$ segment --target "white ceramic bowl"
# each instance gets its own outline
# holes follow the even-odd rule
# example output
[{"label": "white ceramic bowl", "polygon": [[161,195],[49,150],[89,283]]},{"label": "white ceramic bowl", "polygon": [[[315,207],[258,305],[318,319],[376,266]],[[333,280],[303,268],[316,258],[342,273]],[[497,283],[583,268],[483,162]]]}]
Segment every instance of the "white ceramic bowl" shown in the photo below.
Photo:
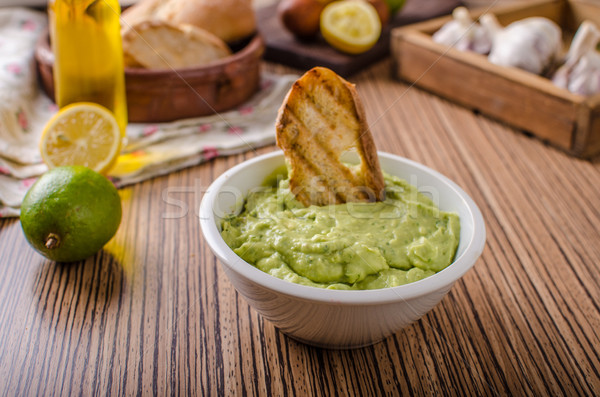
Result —
[{"label": "white ceramic bowl", "polygon": [[478,208],[471,198],[454,183],[439,173],[413,161],[387,153],[379,153],[382,170],[406,180],[434,199],[441,210],[459,213],[461,226],[460,241],[454,262],[444,270],[423,280],[405,285],[386,289],[357,291],[329,290],[294,284],[274,277],[245,262],[230,249],[220,235],[220,223],[224,216],[241,210],[244,198],[251,189],[261,186],[267,176],[284,163],[283,153],[278,151],[251,159],[228,170],[214,181],[203,197],[200,208],[200,223],[206,241],[220,261],[227,276],[239,293],[243,295],[252,307],[287,335],[311,345],[329,348],[355,348],[375,343],[415,321],[434,307],[450,289],[474,264],[483,251],[486,237],[484,221]]}]

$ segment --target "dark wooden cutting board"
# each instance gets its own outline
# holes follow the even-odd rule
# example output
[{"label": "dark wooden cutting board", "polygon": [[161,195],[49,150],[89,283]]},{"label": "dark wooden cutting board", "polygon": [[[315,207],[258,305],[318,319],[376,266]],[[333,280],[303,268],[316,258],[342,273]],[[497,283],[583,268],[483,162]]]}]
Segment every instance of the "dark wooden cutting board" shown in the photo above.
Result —
[{"label": "dark wooden cutting board", "polygon": [[432,18],[450,13],[453,9],[462,3],[458,0],[408,0],[405,6],[390,22],[384,29],[380,39],[373,48],[364,53],[357,55],[348,55],[337,51],[328,45],[320,35],[311,41],[302,42],[298,40],[284,28],[277,16],[276,5],[268,6],[257,11],[258,26],[266,42],[266,50],[263,58],[267,60],[305,70],[309,69],[315,66],[325,66],[346,77],[383,58],[389,54],[390,48],[390,32],[392,28]]}]

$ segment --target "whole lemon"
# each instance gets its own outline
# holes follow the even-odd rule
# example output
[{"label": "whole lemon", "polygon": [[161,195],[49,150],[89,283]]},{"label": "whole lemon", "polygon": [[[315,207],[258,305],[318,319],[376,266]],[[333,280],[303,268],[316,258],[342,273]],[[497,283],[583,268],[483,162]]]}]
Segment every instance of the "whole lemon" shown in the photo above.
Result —
[{"label": "whole lemon", "polygon": [[120,224],[122,215],[121,201],[116,188],[107,178],[84,166],[62,166],[51,169],[41,176],[29,189],[22,203],[20,218],[23,231],[28,241],[39,253],[52,260],[59,262],[70,262],[82,260],[97,253],[115,234]]}]

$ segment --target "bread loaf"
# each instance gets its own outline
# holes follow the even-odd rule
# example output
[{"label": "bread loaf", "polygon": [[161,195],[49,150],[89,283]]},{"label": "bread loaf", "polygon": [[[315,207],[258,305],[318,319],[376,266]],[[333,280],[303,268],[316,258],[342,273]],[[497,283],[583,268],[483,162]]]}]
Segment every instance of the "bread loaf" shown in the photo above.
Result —
[{"label": "bread loaf", "polygon": [[224,42],[209,32],[191,25],[181,24],[177,26],[169,22],[158,20],[141,21],[123,33],[123,49],[127,66],[132,67],[141,66],[151,69],[174,69],[204,65],[227,56],[232,53]]},{"label": "bread loaf", "polygon": [[139,22],[157,19],[167,21],[175,25],[188,24],[201,28],[213,34],[228,43],[236,42],[253,34],[256,29],[256,22],[251,0],[142,0],[123,12],[124,29],[127,30]]},{"label": "bread loaf", "polygon": [[142,22],[155,19],[155,15],[160,7],[165,2],[161,0],[140,0],[132,6],[127,8],[122,12],[121,23],[122,32],[126,32],[134,26]]}]

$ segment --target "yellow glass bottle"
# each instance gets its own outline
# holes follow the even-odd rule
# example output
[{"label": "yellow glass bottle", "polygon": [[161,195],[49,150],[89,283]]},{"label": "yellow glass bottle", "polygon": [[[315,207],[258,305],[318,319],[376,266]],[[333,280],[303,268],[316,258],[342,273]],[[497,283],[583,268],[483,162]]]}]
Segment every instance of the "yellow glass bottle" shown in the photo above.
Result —
[{"label": "yellow glass bottle", "polygon": [[127,123],[127,108],[126,101],[123,54],[119,20],[121,11],[119,0],[49,0],[49,13],[51,41],[53,52],[55,56],[54,71],[55,101],[60,108],[75,102],[93,102],[101,105],[112,111],[119,125],[123,139]]}]

